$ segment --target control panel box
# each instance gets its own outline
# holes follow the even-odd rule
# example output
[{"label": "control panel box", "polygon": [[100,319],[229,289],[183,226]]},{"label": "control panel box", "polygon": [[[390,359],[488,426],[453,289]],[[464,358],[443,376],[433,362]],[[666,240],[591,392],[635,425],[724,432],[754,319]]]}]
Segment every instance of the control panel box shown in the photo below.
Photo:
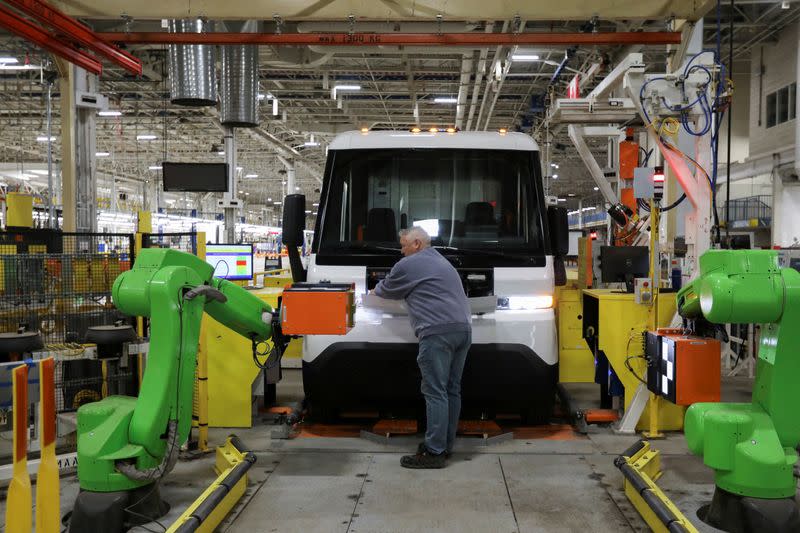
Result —
[{"label": "control panel box", "polygon": [[699,402],[720,402],[721,376],[721,366],[720,362],[721,348],[720,342],[715,339],[686,335],[680,329],[659,329],[654,332],[650,331],[646,333],[645,346],[645,354],[648,361],[647,384],[650,391],[678,405],[689,405]]},{"label": "control panel box", "polygon": [[345,335],[354,327],[355,308],[355,284],[319,283],[294,283],[284,289],[280,309],[280,320],[283,333],[289,335]]}]

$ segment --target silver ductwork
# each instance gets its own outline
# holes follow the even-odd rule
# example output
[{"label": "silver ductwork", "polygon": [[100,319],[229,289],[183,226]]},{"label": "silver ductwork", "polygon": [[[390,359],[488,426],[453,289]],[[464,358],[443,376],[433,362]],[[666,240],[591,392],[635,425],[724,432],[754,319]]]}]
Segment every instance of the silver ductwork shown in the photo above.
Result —
[{"label": "silver ductwork", "polygon": [[[169,45],[169,59],[168,64],[170,83],[170,95],[172,104],[197,107],[206,106],[214,106],[217,102],[217,86],[215,66],[215,45]],[[183,20],[170,20],[168,30],[172,33],[203,33],[212,30],[211,23],[200,19],[185,19]]]},{"label": "silver ductwork", "polygon": [[[259,126],[258,115],[258,45],[228,45],[222,47],[222,58],[220,100],[220,121],[223,125],[233,127],[255,127]],[[258,32],[258,21],[247,21],[242,27],[241,33]]]}]

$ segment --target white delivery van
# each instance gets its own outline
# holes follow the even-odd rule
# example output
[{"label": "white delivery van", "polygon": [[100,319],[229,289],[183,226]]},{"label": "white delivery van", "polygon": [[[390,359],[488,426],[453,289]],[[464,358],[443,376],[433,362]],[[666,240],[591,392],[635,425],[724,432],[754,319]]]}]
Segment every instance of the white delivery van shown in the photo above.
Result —
[{"label": "white delivery van", "polygon": [[[549,218],[544,199],[538,147],[530,137],[519,133],[469,132],[446,133],[377,131],[342,133],[330,144],[307,275],[307,282],[355,283],[357,290],[356,326],[345,336],[306,336],[303,347],[303,382],[311,414],[323,420],[341,411],[370,410],[399,416],[413,408],[421,412],[423,404],[416,358],[418,345],[402,302],[391,302],[363,294],[374,287],[400,258],[398,231],[418,224],[432,236],[432,244],[457,268],[473,307],[473,344],[466,362],[462,384],[464,417],[508,413],[518,414],[528,423],[545,422],[552,414],[558,374],[557,336],[553,305],[555,244],[551,243]],[[566,244],[566,214],[560,231]]]}]

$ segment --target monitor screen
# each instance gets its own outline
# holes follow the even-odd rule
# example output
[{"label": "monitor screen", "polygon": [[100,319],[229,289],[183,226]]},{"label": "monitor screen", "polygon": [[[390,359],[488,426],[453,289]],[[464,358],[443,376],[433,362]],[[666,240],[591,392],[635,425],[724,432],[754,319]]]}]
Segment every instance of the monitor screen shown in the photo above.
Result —
[{"label": "monitor screen", "polygon": [[206,261],[214,267],[214,277],[230,280],[250,280],[253,276],[253,252],[252,245],[248,244],[239,245],[217,244],[206,244]]},{"label": "monitor screen", "polygon": [[228,192],[228,172],[226,163],[186,163],[164,162],[162,166],[163,184],[163,191],[168,192]]},{"label": "monitor screen", "polygon": [[649,248],[645,246],[602,246],[600,257],[601,277],[603,283],[625,282],[631,292],[634,278],[649,277]]}]

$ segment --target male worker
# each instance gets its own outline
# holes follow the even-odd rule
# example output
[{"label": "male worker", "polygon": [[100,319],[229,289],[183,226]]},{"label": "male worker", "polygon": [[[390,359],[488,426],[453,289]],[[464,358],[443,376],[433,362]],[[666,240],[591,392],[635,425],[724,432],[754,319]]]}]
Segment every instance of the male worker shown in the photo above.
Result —
[{"label": "male worker", "polygon": [[401,250],[404,256],[374,289],[376,296],[391,299],[405,299],[413,329],[420,343],[417,360],[422,376],[421,390],[426,402],[427,429],[424,442],[420,444],[416,454],[402,457],[401,466],[408,468],[442,468],[453,447],[461,408],[461,382],[466,356],[471,343],[470,307],[461,280],[455,268],[436,250],[430,247],[431,238],[423,229],[417,226],[400,231]]}]

